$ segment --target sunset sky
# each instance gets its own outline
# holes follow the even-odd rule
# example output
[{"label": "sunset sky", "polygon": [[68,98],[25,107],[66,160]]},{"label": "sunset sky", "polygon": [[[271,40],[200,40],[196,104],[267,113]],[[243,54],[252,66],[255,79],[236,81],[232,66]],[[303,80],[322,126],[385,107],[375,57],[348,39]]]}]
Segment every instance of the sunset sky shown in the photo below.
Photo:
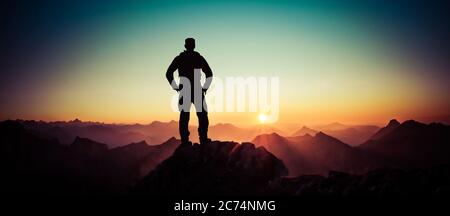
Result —
[{"label": "sunset sky", "polygon": [[[178,120],[178,113],[171,111],[170,101],[174,92],[166,81],[165,72],[172,59],[184,50],[184,39],[191,36],[197,40],[197,50],[205,57],[216,76],[221,78],[254,76],[280,77],[280,123],[323,123],[339,121],[345,123],[384,123],[393,118],[442,120],[450,116],[449,21],[447,11],[439,5],[425,5],[408,1],[393,3],[379,1],[360,3],[337,1],[303,1],[154,1],[143,3],[136,1],[85,1],[69,3],[53,2],[28,4],[24,6],[14,2],[3,8],[7,31],[4,35],[0,87],[0,119],[70,120],[76,118],[84,120],[123,123],[147,123],[154,120]],[[259,113],[210,113],[211,123],[227,122],[238,124],[253,124],[258,122]]]}]

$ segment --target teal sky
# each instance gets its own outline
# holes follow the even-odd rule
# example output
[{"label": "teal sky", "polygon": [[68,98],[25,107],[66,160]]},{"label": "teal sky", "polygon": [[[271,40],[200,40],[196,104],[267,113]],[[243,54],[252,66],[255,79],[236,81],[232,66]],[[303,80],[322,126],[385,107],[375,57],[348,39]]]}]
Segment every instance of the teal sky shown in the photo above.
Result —
[{"label": "teal sky", "polygon": [[[385,23],[389,18],[407,19],[408,14],[390,17],[390,12],[397,9],[376,5],[371,13],[372,5],[284,1],[158,1],[159,2],[125,4],[120,2],[106,6],[99,3],[69,6],[65,10],[55,6],[55,17],[61,16],[62,21],[46,26],[53,33],[50,39],[44,39],[45,49],[37,48],[40,58],[34,68],[21,68],[21,84],[9,84],[8,92],[18,92],[15,101],[7,101],[3,118],[18,118],[51,120],[76,118],[112,122],[143,122],[176,119],[178,115],[169,109],[170,98],[173,94],[165,79],[164,73],[173,58],[183,50],[183,45],[185,37],[194,37],[197,42],[197,50],[207,59],[215,75],[222,78],[241,76],[280,76],[281,92],[280,121],[287,122],[296,116],[295,121],[312,122],[342,121],[347,122],[383,122],[393,117],[402,118],[447,115],[449,106],[447,76],[438,67],[434,68],[416,61],[414,52],[407,52],[391,30],[396,28]],[[216,114],[215,122],[238,121],[244,118],[251,122],[256,119],[257,113],[229,114]],[[409,31],[408,23],[399,22],[403,26]]]}]

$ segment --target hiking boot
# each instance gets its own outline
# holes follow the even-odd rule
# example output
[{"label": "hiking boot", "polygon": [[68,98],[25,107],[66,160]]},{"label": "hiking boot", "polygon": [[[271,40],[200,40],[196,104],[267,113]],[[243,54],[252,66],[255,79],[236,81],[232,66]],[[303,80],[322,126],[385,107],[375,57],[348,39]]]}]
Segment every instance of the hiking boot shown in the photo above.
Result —
[{"label": "hiking boot", "polygon": [[179,148],[189,147],[192,146],[192,142],[188,141],[184,142],[182,142],[179,146]]},{"label": "hiking boot", "polygon": [[203,145],[210,143],[212,140],[208,138],[204,139],[200,139],[200,144]]}]

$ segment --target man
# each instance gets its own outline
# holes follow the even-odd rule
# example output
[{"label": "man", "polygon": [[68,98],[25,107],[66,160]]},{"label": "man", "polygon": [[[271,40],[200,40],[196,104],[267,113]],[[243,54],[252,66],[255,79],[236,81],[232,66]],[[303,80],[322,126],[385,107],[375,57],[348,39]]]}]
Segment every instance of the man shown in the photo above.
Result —
[{"label": "man", "polygon": [[[180,92],[179,108],[180,112],[179,131],[181,137],[182,145],[192,145],[189,141],[189,134],[188,126],[190,115],[190,108],[192,103],[194,103],[198,118],[199,124],[198,131],[200,144],[205,144],[211,141],[207,135],[209,123],[207,109],[204,96],[211,83],[213,74],[211,69],[206,61],[198,52],[194,51],[195,47],[195,39],[191,38],[186,38],[184,47],[185,46],[186,50],[178,55],[171,63],[166,73],[166,77],[174,90]],[[200,69],[205,73],[206,79],[205,85],[201,86],[200,78],[200,74],[195,74],[196,70],[193,69]],[[177,85],[173,77],[175,70],[177,70],[180,78],[180,84]]]}]

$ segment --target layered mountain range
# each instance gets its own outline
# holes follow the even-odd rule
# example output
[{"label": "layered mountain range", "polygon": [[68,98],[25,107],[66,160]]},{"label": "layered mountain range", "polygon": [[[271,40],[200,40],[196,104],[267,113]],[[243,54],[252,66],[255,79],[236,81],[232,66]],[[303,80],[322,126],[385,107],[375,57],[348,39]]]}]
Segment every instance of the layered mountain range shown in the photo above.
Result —
[{"label": "layered mountain range", "polygon": [[159,145],[149,145],[144,141],[110,149],[108,145],[85,138],[76,137],[70,145],[62,145],[58,140],[37,137],[31,132],[25,129],[19,122],[11,121],[0,122],[0,136],[1,146],[0,153],[2,170],[5,177],[1,180],[5,190],[11,190],[15,193],[23,192],[27,193],[88,194],[122,193],[128,190],[137,182],[162,161],[169,157],[180,143],[174,137]]},{"label": "layered mountain range", "polygon": [[[70,145],[77,136],[91,139],[102,143],[106,143],[110,148],[128,144],[134,142],[139,142],[143,140],[150,144],[159,144],[178,134],[178,122],[174,121],[164,122],[158,121],[154,121],[148,124],[110,124],[97,122],[81,121],[77,119],[70,121],[63,121],[49,122],[29,120],[16,120],[38,137],[58,139],[61,144]],[[241,142],[251,142],[256,136],[267,133],[276,133],[285,136],[301,136],[307,134],[314,135],[320,131],[336,138],[352,146],[356,146],[366,141],[379,130],[379,126],[367,125],[346,125],[339,123],[333,123],[311,127],[303,126],[298,130],[291,133],[286,129],[282,129],[269,125],[263,124],[247,127],[239,127],[235,125],[227,123],[221,123],[209,126],[209,134],[212,139],[219,140]],[[194,125],[189,127],[191,133],[191,141],[198,142],[197,134],[196,133],[197,129]]]},{"label": "layered mountain range", "polygon": [[[178,122],[174,121],[164,122],[158,121],[154,121],[149,124],[109,124],[98,122],[86,122],[77,119],[67,122],[63,121],[51,122],[28,120],[18,120],[25,128],[38,137],[44,138],[57,139],[61,144],[70,145],[77,136],[91,139],[102,143],[106,143],[110,148],[130,144],[128,143],[144,141],[150,144],[159,144],[173,137],[178,135]],[[235,141],[240,142],[249,141],[259,134],[266,133],[275,132],[283,134],[284,132],[274,127],[263,125],[259,125],[251,127],[243,128],[230,124],[221,123],[209,126],[209,134],[213,139],[222,140]],[[198,138],[196,133],[197,129],[195,126],[190,126],[189,129],[192,133],[191,138],[192,141],[198,142]]]},{"label": "layered mountain range", "polygon": [[[307,133],[297,136],[283,136],[275,132],[257,135],[251,142],[243,143],[228,141],[213,141],[207,145],[179,146],[180,142],[174,138],[169,138],[160,144],[149,145],[145,140],[115,147],[97,140],[77,136],[68,144],[62,142],[52,132],[60,133],[57,124],[67,127],[68,122],[48,124],[38,122],[6,121],[0,123],[1,155],[2,159],[1,168],[5,177],[1,179],[4,193],[22,194],[39,193],[62,195],[72,194],[87,195],[128,194],[133,195],[255,195],[274,194],[305,195],[324,195],[372,194],[371,187],[378,194],[393,190],[384,188],[404,184],[420,186],[428,194],[444,194],[450,190],[447,182],[441,179],[448,179],[450,159],[450,127],[440,123],[424,124],[411,120],[401,123],[393,119],[384,127],[373,133],[369,139],[359,146],[352,146],[322,131],[313,134]],[[75,128],[98,130],[98,124],[75,121],[68,124]],[[232,125],[220,125],[223,134],[238,132],[227,129]],[[411,178],[421,178],[421,182],[410,182]],[[403,194],[412,188],[404,188]],[[166,133],[160,130],[151,133]],[[134,127],[129,125],[122,127]]]}]

